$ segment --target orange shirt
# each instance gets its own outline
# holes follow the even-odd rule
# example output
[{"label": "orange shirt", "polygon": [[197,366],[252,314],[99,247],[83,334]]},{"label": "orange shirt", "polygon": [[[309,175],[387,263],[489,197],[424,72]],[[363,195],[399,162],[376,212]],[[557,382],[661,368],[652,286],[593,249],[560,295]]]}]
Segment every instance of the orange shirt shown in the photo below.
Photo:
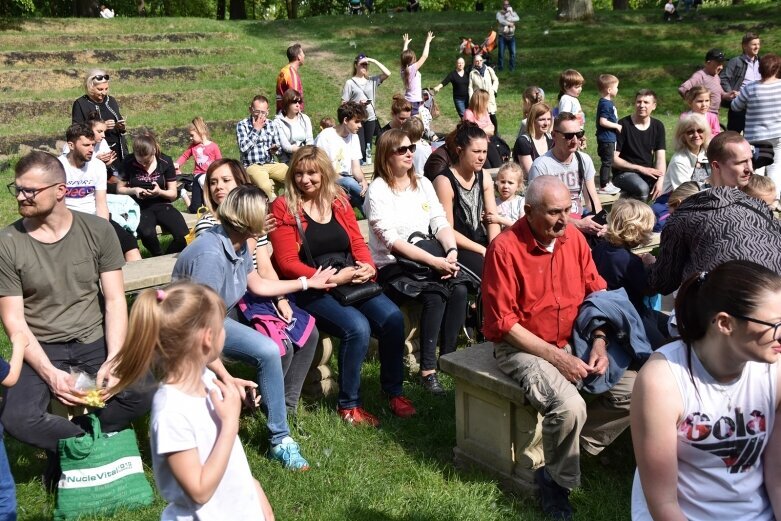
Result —
[{"label": "orange shirt", "polygon": [[[282,108],[282,97],[287,89],[292,89],[298,91],[303,99],[303,87],[300,75],[298,74],[297,69],[292,68],[290,63],[280,69],[276,83],[276,112],[278,113]],[[300,107],[302,112],[304,108],[303,100]]]}]

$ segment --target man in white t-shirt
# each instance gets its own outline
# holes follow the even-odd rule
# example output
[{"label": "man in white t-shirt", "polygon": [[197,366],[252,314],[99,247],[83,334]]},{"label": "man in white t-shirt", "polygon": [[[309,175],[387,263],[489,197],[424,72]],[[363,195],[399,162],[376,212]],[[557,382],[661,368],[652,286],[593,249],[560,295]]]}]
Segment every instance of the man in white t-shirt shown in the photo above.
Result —
[{"label": "man in white t-shirt", "polygon": [[583,213],[583,196],[587,195],[591,203],[591,209],[594,214],[601,212],[602,208],[597,194],[594,180],[595,176],[595,170],[592,159],[586,154],[578,151],[584,132],[577,116],[569,112],[561,112],[554,120],[553,140],[555,145],[546,153],[533,161],[528,178],[530,183],[537,176],[546,175],[557,176],[564,182],[571,194],[571,217],[570,222],[584,234],[595,235],[602,233],[604,226],[594,222],[591,215],[581,218]]},{"label": "man in white t-shirt", "polygon": [[75,123],[66,130],[66,139],[69,151],[66,155],[62,155],[58,158],[63,165],[67,176],[65,205],[70,209],[99,216],[109,220],[109,214],[106,195],[107,183],[107,172],[105,164],[101,161],[91,161],[93,156],[95,143],[94,134],[90,126],[84,123]]},{"label": "man in white t-shirt", "polygon": [[341,105],[337,111],[337,115],[339,122],[337,126],[325,129],[315,138],[315,145],[325,151],[331,160],[335,170],[339,176],[338,184],[344,188],[348,194],[352,206],[361,208],[368,185],[361,170],[360,161],[362,157],[359,138],[357,133],[366,117],[366,110],[361,104],[354,102],[348,102]]}]

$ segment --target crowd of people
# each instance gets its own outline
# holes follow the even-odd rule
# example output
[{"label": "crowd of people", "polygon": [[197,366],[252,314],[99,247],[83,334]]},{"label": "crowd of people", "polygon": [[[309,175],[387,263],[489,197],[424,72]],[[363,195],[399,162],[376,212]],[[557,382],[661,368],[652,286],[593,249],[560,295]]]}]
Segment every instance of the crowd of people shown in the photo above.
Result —
[{"label": "crowd of people", "polygon": [[[455,351],[461,340],[484,336],[493,346],[497,367],[515,381],[541,417],[545,464],[534,472],[544,513],[553,519],[573,519],[568,493],[580,484],[580,450],[596,456],[631,424],[638,468],[632,499],[632,518],[763,519],[781,516],[781,489],[772,470],[781,460],[774,414],[779,405],[777,360],[781,349],[781,227],[773,212],[781,186],[781,105],[781,56],[760,53],[759,36],[745,34],[742,54],[728,61],[718,48],[707,51],[704,65],[679,90],[689,107],[676,124],[673,156],[666,162],[665,125],[653,116],[658,95],[648,88],[634,92],[634,111],[620,119],[615,104],[620,79],[608,73],[598,76],[599,104],[595,108],[596,147],[588,145],[586,111],[578,100],[586,80],[576,69],[562,71],[557,103],[547,102],[541,88],[530,85],[521,100],[524,118],[511,150],[499,133],[497,95],[500,77],[480,54],[467,69],[464,57],[432,92],[422,88],[421,70],[432,52],[434,33],[428,32],[419,58],[405,33],[398,66],[401,94],[389,96],[392,119],[380,128],[377,105],[392,70],[364,53],[356,55],[333,119],[323,117],[317,130],[304,110],[303,47],[291,45],[275,91],[275,114],[266,95],[257,94],[235,129],[240,158],[224,158],[200,116],[189,125],[190,144],[176,161],[162,151],[153,131],[138,129],[127,147],[127,128],[105,70],[88,71],[84,95],[75,101],[62,156],[33,151],[19,161],[10,188],[22,216],[0,238],[0,317],[14,349],[10,363],[0,365],[2,383],[8,387],[0,418],[10,436],[48,452],[47,487],[59,481],[58,441],[84,434],[84,424],[46,412],[51,398],[70,406],[86,403],[70,372],[73,367],[93,375],[106,406],[95,411],[104,432],[118,431],[151,410],[150,433],[155,480],[167,504],[163,519],[273,519],[272,507],[248,466],[237,431],[242,402],[265,413],[270,457],[292,471],[310,469],[297,441],[299,399],[321,333],[339,339],[337,415],[350,425],[378,427],[381,420],[362,406],[361,372],[372,335],[379,340],[380,388],[392,415],[410,419],[417,411],[404,386],[404,307],[419,314],[420,366],[418,383],[433,396],[446,394],[437,374],[439,356]],[[141,293],[128,316],[121,267],[140,258],[138,238],[151,256],[178,252],[170,286]],[[431,127],[438,111],[432,95],[450,83],[460,123],[441,139]],[[509,71],[515,69],[515,13],[507,0],[499,13],[499,72],[509,51]],[[2,481],[0,507],[15,511],[13,482],[2,450]],[[253,366],[255,381],[234,378],[221,357]],[[678,292],[673,315],[661,313],[651,296]],[[199,219],[191,233],[174,202],[181,196]],[[633,253],[661,228],[659,255]],[[190,190],[181,190],[182,169],[194,158]],[[137,206],[137,222],[116,218],[123,205]],[[608,215],[599,196],[621,194]],[[156,227],[172,235],[164,253]],[[369,230],[368,245],[357,221],[365,216]],[[729,106],[725,131],[719,119],[719,107]],[[362,167],[372,164],[371,184]],[[598,170],[589,149],[601,159]]]}]

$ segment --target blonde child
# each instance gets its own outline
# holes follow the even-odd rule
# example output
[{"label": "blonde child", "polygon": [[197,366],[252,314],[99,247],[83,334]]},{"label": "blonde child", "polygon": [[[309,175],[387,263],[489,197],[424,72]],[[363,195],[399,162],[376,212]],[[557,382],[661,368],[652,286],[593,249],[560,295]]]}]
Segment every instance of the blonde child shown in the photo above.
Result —
[{"label": "blonde child", "polygon": [[777,191],[775,183],[770,177],[759,175],[752,175],[746,185],[740,189],[748,195],[761,200],[767,204],[775,211],[777,207]]},{"label": "blonde child", "polygon": [[222,156],[218,145],[210,140],[210,132],[204,120],[200,116],[193,119],[188,127],[190,139],[190,145],[177,160],[174,164],[177,174],[180,174],[180,169],[192,156],[195,163],[193,173],[192,196],[189,202],[183,189],[183,197],[190,213],[195,213],[203,204],[203,184],[206,172],[210,164]]},{"label": "blonde child", "polygon": [[582,129],[585,125],[585,115],[578,99],[582,91],[585,81],[582,75],[577,71],[573,69],[567,69],[560,74],[559,82],[560,88],[559,96],[558,113],[565,112],[569,112],[577,116]]},{"label": "blonde child", "polygon": [[111,392],[116,392],[145,376],[151,368],[161,383],[155,394],[152,407],[150,429],[153,468],[156,482],[162,496],[168,503],[160,519],[197,520],[249,519],[271,521],[275,517],[260,485],[253,477],[238,435],[241,398],[237,388],[232,382],[220,382],[206,366],[219,358],[225,341],[224,321],[226,314],[225,305],[218,295],[208,287],[190,282],[176,282],[163,289],[143,291],[131,310],[127,339],[118,356],[114,372],[121,384]]},{"label": "blonde child", "polygon": [[[0,519],[7,520],[15,520],[17,513],[14,478],[11,473],[5,447],[2,439],[3,429],[0,423]],[[0,358],[0,384],[4,387],[11,387],[16,384],[21,371],[25,350],[29,343],[25,333],[15,333],[11,339],[12,351],[10,363]]]},{"label": "blonde child", "polygon": [[706,119],[711,131],[711,139],[721,132],[721,129],[717,115],[709,111],[710,105],[711,94],[709,89],[703,85],[696,85],[686,92],[684,98],[691,110],[682,113],[680,117],[681,119],[686,116],[693,113],[700,114]]},{"label": "blonde child", "polygon": [[485,219],[488,224],[497,223],[503,228],[511,226],[524,215],[524,211],[525,197],[518,194],[524,190],[523,173],[521,166],[514,162],[506,162],[499,169],[496,180],[496,189],[499,195],[496,199],[497,208],[495,213],[487,213]]},{"label": "blonde child", "polygon": [[667,336],[667,316],[655,311],[647,305],[644,298],[647,285],[647,267],[655,262],[654,256],[650,254],[636,255],[632,249],[649,243],[656,218],[650,206],[643,202],[633,199],[618,199],[612,206],[604,238],[593,247],[592,254],[597,270],[607,283],[609,290],[624,288],[630,301],[644,322],[649,342],[655,347],[662,345]]}]

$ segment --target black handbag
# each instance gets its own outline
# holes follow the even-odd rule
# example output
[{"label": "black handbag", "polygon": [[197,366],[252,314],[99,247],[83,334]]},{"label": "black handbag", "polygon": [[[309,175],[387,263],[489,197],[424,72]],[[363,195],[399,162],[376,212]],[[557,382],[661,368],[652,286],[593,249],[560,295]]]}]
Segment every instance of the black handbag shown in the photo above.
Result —
[{"label": "black handbag", "polygon": [[[407,275],[416,280],[423,281],[427,280],[434,281],[440,280],[440,275],[435,269],[430,266],[402,256],[397,256],[397,262],[400,267]],[[446,257],[444,249],[438,240],[419,232],[413,232],[408,238],[408,242],[436,257]]]},{"label": "black handbag", "polygon": [[[330,288],[329,292],[342,306],[353,306],[370,299],[382,293],[382,287],[377,283],[372,281],[368,281],[362,284],[350,284],[342,285]],[[310,265],[315,268],[324,267],[332,267],[337,269],[337,272],[344,268],[354,264],[352,256],[349,252],[344,252],[330,253],[318,256],[317,259],[313,258],[305,237],[304,231],[298,213],[295,213],[295,218],[299,233],[301,237],[303,247]]]}]

